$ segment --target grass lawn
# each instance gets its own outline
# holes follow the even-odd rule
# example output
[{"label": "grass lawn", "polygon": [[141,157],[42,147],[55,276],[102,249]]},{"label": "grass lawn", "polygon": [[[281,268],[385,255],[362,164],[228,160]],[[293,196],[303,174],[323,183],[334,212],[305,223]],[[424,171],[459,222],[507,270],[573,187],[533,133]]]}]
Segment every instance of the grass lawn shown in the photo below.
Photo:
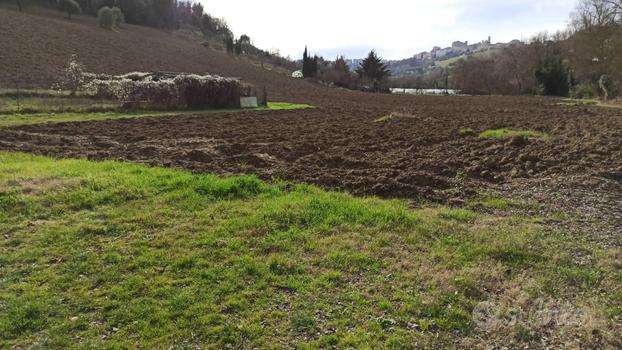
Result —
[{"label": "grass lawn", "polygon": [[[619,344],[622,273],[619,265],[621,250],[599,248],[587,235],[571,235],[545,229],[542,219],[433,206],[414,210],[404,201],[354,197],[309,186],[284,183],[266,184],[251,176],[225,178],[125,163],[54,159],[18,153],[0,153],[0,348],[160,348],[164,349],[281,348],[342,348],[483,347],[483,339],[499,339],[505,345],[536,341],[549,331],[589,344]],[[572,315],[562,323],[540,323],[543,314],[558,321],[559,315]],[[486,199],[487,204],[500,210],[507,206],[501,199]],[[499,317],[488,317],[491,304]]]},{"label": "grass lawn", "polygon": [[[68,112],[58,113],[11,114],[0,114],[0,127],[26,125],[44,123],[52,123],[82,121],[115,119],[136,118],[150,116],[163,116],[186,115],[240,111],[246,111],[250,109],[232,109],[230,110],[176,111],[148,111],[126,112],[115,112],[75,113]],[[249,110],[278,110],[299,109],[314,108],[306,104],[299,104],[279,102],[270,102],[267,107],[260,107]]]},{"label": "grass lawn", "polygon": [[503,129],[489,130],[485,131],[479,134],[479,138],[507,138],[517,136],[523,136],[535,138],[540,139],[544,139],[548,136],[546,134],[530,130],[514,130],[505,128],[501,128]]}]

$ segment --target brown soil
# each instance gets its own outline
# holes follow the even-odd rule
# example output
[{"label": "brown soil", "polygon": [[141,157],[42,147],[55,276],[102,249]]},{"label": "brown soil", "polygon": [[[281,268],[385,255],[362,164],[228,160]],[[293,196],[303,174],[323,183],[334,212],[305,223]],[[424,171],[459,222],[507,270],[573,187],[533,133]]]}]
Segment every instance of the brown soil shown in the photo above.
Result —
[{"label": "brown soil", "polygon": [[[318,107],[312,110],[248,112],[45,125],[0,129],[0,149],[27,151],[40,154],[98,159],[120,159],[222,174],[254,173],[265,179],[279,178],[347,190],[357,194],[373,194],[388,197],[423,198],[459,204],[467,197],[479,191],[494,190],[542,203],[550,210],[579,211],[591,220],[608,222],[607,232],[619,234],[622,218],[622,109],[586,106],[568,107],[557,106],[554,99],[522,97],[424,97],[377,95],[325,88],[266,69],[246,59],[235,59],[223,53],[208,49],[182,35],[148,28],[127,25],[118,33],[98,29],[95,19],[81,16],[69,22],[58,15],[37,16],[0,9],[0,60],[3,64],[0,79],[18,78],[37,86],[49,86],[72,52],[78,53],[90,71],[114,73],[161,70],[219,74],[240,77],[259,86],[266,86],[271,100],[310,103]],[[498,128],[528,129],[548,134],[547,140],[517,138],[506,140],[478,138],[479,131]],[[384,123],[374,121],[389,114],[395,116]],[[474,129],[472,134],[460,134],[461,127]]]},{"label": "brown soil", "polygon": [[[95,159],[121,159],[223,174],[254,173],[265,179],[280,178],[347,190],[359,194],[372,194],[389,197],[426,198],[447,200],[472,194],[483,186],[508,183],[518,179],[539,179],[573,175],[596,176],[620,183],[622,174],[622,110],[591,107],[559,107],[551,99],[510,97],[415,97],[343,93],[337,98],[323,99],[317,95],[312,98],[320,107],[310,110],[224,113],[201,116],[185,116],[27,126],[0,130],[0,148],[71,157],[85,156]],[[506,139],[483,139],[476,136],[479,132],[503,127],[534,130],[550,135],[547,139],[520,138]],[[390,121],[376,122],[378,118],[390,114],[394,116]],[[460,128],[473,128],[475,133],[461,135]]]}]

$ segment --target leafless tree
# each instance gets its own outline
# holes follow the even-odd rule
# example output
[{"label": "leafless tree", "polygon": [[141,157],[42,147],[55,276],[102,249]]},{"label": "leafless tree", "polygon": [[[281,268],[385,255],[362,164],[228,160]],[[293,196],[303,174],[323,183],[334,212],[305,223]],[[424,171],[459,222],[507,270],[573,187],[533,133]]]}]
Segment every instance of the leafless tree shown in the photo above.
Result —
[{"label": "leafless tree", "polygon": [[577,7],[572,20],[573,27],[577,30],[594,28],[595,27],[600,27],[618,23],[622,20],[622,0],[581,0]]}]

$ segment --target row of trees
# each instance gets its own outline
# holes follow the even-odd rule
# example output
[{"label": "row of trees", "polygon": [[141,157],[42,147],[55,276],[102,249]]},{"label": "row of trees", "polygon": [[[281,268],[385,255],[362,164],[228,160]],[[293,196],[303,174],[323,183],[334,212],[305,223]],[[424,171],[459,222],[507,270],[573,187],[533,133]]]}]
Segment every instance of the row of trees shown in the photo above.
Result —
[{"label": "row of trees", "polygon": [[309,54],[306,46],[303,54],[302,69],[302,73],[305,78],[309,78],[316,77],[318,72],[319,57],[316,55],[312,57]]},{"label": "row of trees", "polygon": [[379,92],[388,90],[388,79],[391,73],[387,66],[379,56],[372,50],[356,69],[352,72],[344,57],[343,56],[337,57],[334,62],[327,61],[320,57],[310,55],[306,47],[303,54],[302,69],[303,77],[308,78],[316,78],[321,81],[345,88]]},{"label": "row of trees", "polygon": [[561,96],[590,97],[600,96],[606,98],[619,96],[622,92],[622,0],[581,0],[572,18],[571,26],[567,30],[551,36],[545,33],[536,36],[526,43],[509,46],[488,57],[472,57],[461,60],[451,70],[451,85],[465,93],[480,94],[537,94]]}]

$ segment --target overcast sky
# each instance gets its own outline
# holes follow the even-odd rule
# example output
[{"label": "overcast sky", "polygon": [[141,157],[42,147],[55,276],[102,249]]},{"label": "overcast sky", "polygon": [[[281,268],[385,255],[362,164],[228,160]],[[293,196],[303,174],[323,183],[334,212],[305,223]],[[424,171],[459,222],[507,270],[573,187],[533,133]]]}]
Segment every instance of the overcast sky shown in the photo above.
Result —
[{"label": "overcast sky", "polygon": [[[383,58],[390,59],[408,58],[422,51],[428,51],[434,46],[446,47],[456,40],[478,42],[491,36],[493,42],[505,42],[515,39],[526,39],[541,31],[555,32],[566,27],[570,14],[575,6],[577,0],[382,0],[373,2],[368,0],[314,0],[310,1],[274,0],[220,0],[201,0],[207,12],[217,17],[225,18],[236,35],[248,34],[256,46],[265,49],[279,49],[283,55],[300,59],[306,43],[312,52],[327,58],[343,55],[349,58],[361,58],[371,49],[376,49]],[[313,4],[304,15],[300,9],[304,3]]]}]

